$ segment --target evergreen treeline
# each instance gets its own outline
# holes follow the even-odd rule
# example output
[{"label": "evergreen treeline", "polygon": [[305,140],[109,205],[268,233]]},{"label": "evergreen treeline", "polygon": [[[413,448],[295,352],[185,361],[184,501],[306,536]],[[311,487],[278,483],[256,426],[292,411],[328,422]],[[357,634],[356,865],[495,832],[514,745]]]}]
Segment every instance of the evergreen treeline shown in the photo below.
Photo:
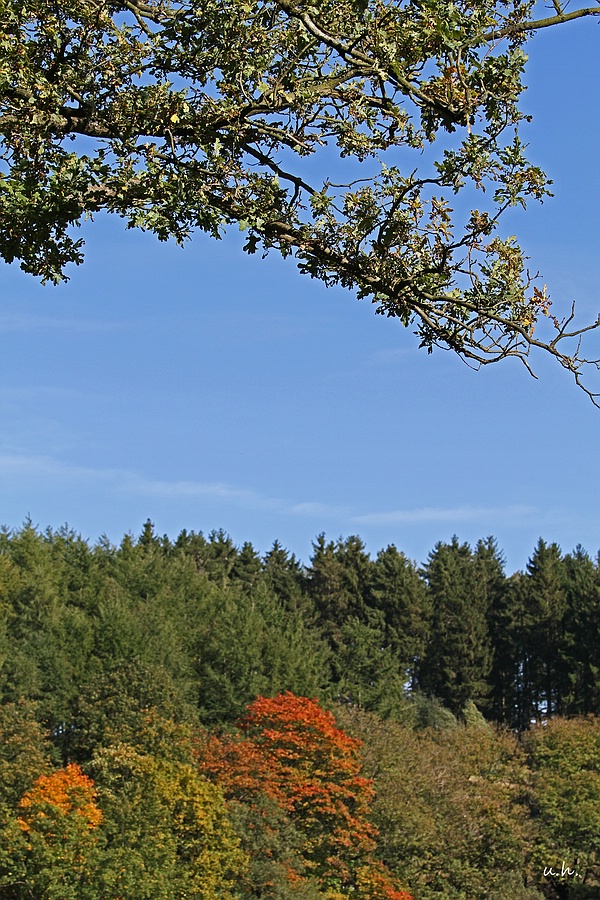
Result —
[{"label": "evergreen treeline", "polygon": [[[472,548],[456,540],[437,544],[421,570],[392,545],[371,558],[358,537],[329,541],[320,535],[306,567],[277,543],[261,558],[249,542],[237,548],[226,534],[182,532],[176,540],[158,536],[148,521],[137,540],[127,535],[118,547],[103,538],[93,546],[67,528],[41,533],[30,524],[0,536],[0,812],[10,823],[0,834],[0,897],[64,900],[77,897],[165,900],[187,897],[343,898],[358,893],[373,900],[405,896],[389,879],[408,884],[416,900],[468,900],[482,898],[599,898],[600,822],[600,682],[600,566],[580,548],[568,555],[540,539],[524,572],[507,577],[499,548],[491,537]],[[325,747],[330,772],[354,771],[348,809],[372,807],[374,827],[364,821],[359,853],[349,837],[315,861],[313,848],[342,825],[339,796],[348,786],[322,784]],[[55,873],[56,836],[47,827],[58,808],[70,872],[79,872],[78,851],[104,816],[101,842],[92,848],[101,861],[68,886]],[[286,724],[247,725],[260,697],[287,697]],[[378,797],[373,801],[354,761],[357,746],[343,734],[360,738],[366,775],[373,777]],[[33,834],[40,845],[34,876],[16,878],[12,869],[37,852]],[[341,732],[303,700],[313,697],[335,713]],[[296,734],[294,746],[270,745],[279,726],[283,735]],[[208,859],[203,874],[192,865],[191,846]],[[314,773],[297,748],[315,746]],[[322,804],[321,832],[315,830],[314,802]],[[564,861],[579,875],[554,875]],[[217,845],[206,845],[206,821]],[[377,825],[380,866],[373,853]]]},{"label": "evergreen treeline", "polygon": [[238,548],[223,531],[205,535],[183,531],[175,541],[156,535],[149,521],[137,540],[127,535],[117,548],[104,538],[93,546],[67,529],[40,533],[28,523],[16,533],[0,533],[0,688],[5,701],[23,697],[39,699],[55,728],[70,720],[83,686],[91,687],[98,676],[134,658],[168,673],[176,693],[208,723],[233,722],[256,696],[282,690],[347,703],[396,719],[434,714],[435,700],[456,717],[472,701],[488,720],[522,731],[545,717],[600,714],[600,566],[581,547],[564,556],[557,545],[538,541],[525,571],[506,576],[501,552],[493,538],[480,541],[474,550],[456,539],[435,546],[421,570],[392,544],[371,559],[358,536],[331,542],[319,535],[307,568],[277,543],[261,558],[249,542]]}]

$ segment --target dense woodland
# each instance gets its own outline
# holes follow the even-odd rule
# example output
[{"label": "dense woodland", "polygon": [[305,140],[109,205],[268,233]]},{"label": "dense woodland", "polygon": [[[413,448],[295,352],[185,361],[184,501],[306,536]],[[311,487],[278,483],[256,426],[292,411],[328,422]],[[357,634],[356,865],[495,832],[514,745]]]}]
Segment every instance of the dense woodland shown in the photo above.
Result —
[{"label": "dense woodland", "polygon": [[157,535],[149,521],[138,538],[127,535],[118,547],[104,538],[93,545],[67,529],[42,533],[30,524],[0,534],[0,893],[7,900],[170,900],[224,898],[414,900],[533,900],[537,898],[600,898],[600,567],[581,547],[568,554],[540,539],[524,572],[506,576],[501,552],[491,537],[472,548],[455,540],[435,545],[422,569],[391,545],[371,558],[358,536],[332,542],[319,535],[308,567],[276,543],[262,558],[249,543],[237,548],[226,534],[182,532],[175,541]]}]

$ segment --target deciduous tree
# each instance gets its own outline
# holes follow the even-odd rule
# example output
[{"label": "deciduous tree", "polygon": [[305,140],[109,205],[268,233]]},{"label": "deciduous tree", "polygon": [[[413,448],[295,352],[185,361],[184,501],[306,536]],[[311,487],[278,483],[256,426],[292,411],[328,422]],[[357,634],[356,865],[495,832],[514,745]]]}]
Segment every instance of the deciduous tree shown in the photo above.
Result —
[{"label": "deciduous tree", "polygon": [[14,822],[9,822],[3,833],[0,848],[0,883],[10,899],[35,897],[41,900],[91,900],[95,895],[97,828],[103,820],[102,813],[96,802],[96,794],[93,783],[75,763],[65,768],[40,776],[20,800],[16,823],[23,836],[18,841]]},{"label": "deciduous tree", "polygon": [[[333,715],[322,709],[316,701],[287,692],[272,698],[260,697],[249,706],[246,716],[240,721],[241,735],[210,740],[203,755],[203,767],[223,786],[228,797],[252,803],[263,794],[285,811],[302,836],[302,856],[309,874],[316,878],[330,900],[354,895],[360,884],[361,896],[373,900],[409,900],[408,896],[395,889],[389,876],[373,859],[377,833],[370,821],[369,808],[373,798],[372,785],[362,776],[358,741],[350,737],[337,727]],[[370,877],[372,888],[366,889]]]},{"label": "deciduous tree", "polygon": [[530,825],[525,797],[529,776],[522,750],[515,735],[496,731],[479,716],[470,716],[470,723],[449,728],[439,727],[416,731],[392,721],[383,722],[375,716],[356,709],[342,709],[337,716],[344,730],[361,739],[365,774],[373,776],[376,793],[372,814],[380,832],[379,851],[382,859],[405,879],[417,900],[480,900],[492,896],[498,900],[541,900],[541,894],[523,888],[526,851],[530,843]]},{"label": "deciduous tree", "polygon": [[[103,209],[119,214],[127,223],[182,242],[197,227],[217,237],[230,222],[247,231],[246,249],[295,254],[302,271],[329,284],[341,284],[374,301],[378,312],[414,326],[424,348],[448,347],[475,366],[515,355],[527,363],[531,347],[544,348],[580,381],[584,364],[569,310],[553,317],[546,289],[533,283],[519,245],[497,229],[503,211],[549,194],[546,175],[527,159],[518,130],[527,117],[519,107],[528,38],[539,29],[566,27],[574,19],[599,14],[597,6],[571,8],[557,0],[550,15],[531,1],[507,5],[500,0],[403,2],[327,0],[312,5],[302,0],[185,0],[129,0],[108,3],[1,0],[0,15],[5,30],[0,48],[1,257],[46,280],[59,281],[68,262],[81,262],[81,244],[70,227]],[[464,190],[467,199],[475,188],[483,189],[476,207],[455,198]],[[551,337],[533,329],[544,315],[555,328]],[[322,166],[306,165],[307,158],[319,153]]]},{"label": "deciduous tree", "polygon": [[546,866],[561,870],[562,861],[580,876],[561,879],[561,883],[551,876],[547,881],[551,896],[592,898],[598,893],[600,882],[600,722],[595,717],[572,719],[557,718],[534,727],[528,735],[526,743],[533,772],[532,807],[536,829],[536,840],[532,863],[538,879]]},{"label": "deciduous tree", "polygon": [[236,883],[245,867],[246,861],[230,822],[221,791],[202,776],[190,762],[157,757],[121,743],[97,750],[92,765],[105,818],[105,844],[97,880],[99,895],[122,900],[234,900]]}]

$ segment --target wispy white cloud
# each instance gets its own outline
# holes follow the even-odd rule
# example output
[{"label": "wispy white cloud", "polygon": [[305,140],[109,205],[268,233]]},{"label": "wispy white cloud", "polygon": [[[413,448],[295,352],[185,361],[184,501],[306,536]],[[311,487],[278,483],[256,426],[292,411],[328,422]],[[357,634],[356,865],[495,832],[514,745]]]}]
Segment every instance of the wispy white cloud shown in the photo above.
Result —
[{"label": "wispy white cloud", "polygon": [[468,506],[436,507],[430,506],[360,513],[348,506],[307,501],[296,502],[222,482],[156,479],[147,478],[132,470],[89,467],[69,464],[48,456],[27,456],[15,454],[0,454],[0,477],[16,480],[51,480],[73,488],[85,485],[87,490],[94,487],[118,496],[153,497],[176,501],[199,499],[211,500],[239,508],[270,513],[277,516],[303,517],[321,522],[325,520],[334,521],[341,527],[360,526],[382,526],[425,523],[482,523],[531,522],[533,516],[540,520],[540,511],[531,505],[517,504],[502,506]]},{"label": "wispy white cloud", "polygon": [[176,481],[137,479],[129,483],[127,489],[136,494],[174,499],[190,499],[196,497],[211,498],[247,508],[266,509],[271,509],[275,510],[282,506],[282,501],[278,499],[269,497],[252,490],[234,487],[225,483],[218,482]]},{"label": "wispy white cloud", "polygon": [[[0,403],[11,403],[21,405],[25,402],[38,402],[44,404],[56,401],[73,401],[82,400],[89,401],[91,396],[90,392],[77,388],[36,384],[31,386],[0,386]],[[101,395],[99,392],[93,396],[95,400],[101,400]]]},{"label": "wispy white cloud", "polygon": [[347,507],[331,505],[319,502],[300,502],[287,506],[285,511],[289,514],[308,517],[331,518],[339,519],[348,517],[349,511]]},{"label": "wispy white cloud", "polygon": [[505,507],[487,507],[469,506],[447,507],[424,507],[409,509],[353,515],[350,520],[355,524],[376,525],[439,522],[474,522],[492,519],[495,521],[518,518],[528,516],[535,512],[535,507],[523,505],[509,505]]},{"label": "wispy white cloud", "polygon": [[58,330],[62,333],[76,334],[83,333],[109,333],[129,327],[126,323],[122,322],[98,320],[90,320],[75,318],[64,318],[59,315],[53,316],[45,316],[29,314],[17,314],[5,313],[0,316],[0,333],[7,333],[41,331]]},{"label": "wispy white cloud", "polygon": [[40,479],[74,485],[85,483],[88,489],[94,486],[118,495],[162,498],[166,500],[177,500],[210,499],[240,508],[267,511],[281,515],[305,516],[311,518],[343,519],[348,517],[349,509],[317,502],[294,502],[223,482],[184,480],[150,479],[132,470],[89,467],[67,463],[48,456],[40,456],[0,453],[0,478],[34,481]]},{"label": "wispy white cloud", "polygon": [[64,480],[83,480],[108,481],[113,480],[125,474],[118,470],[110,469],[101,469],[70,464],[45,456],[30,456],[4,453],[0,455],[0,476],[21,476],[33,478],[48,477]]},{"label": "wispy white cloud", "polygon": [[240,488],[220,482],[172,481],[146,478],[132,470],[88,467],[66,463],[48,456],[31,456],[4,453],[0,455],[0,477],[25,480],[51,479],[62,484],[80,485],[85,482],[88,488],[95,486],[119,495],[131,495],[172,499],[210,498],[240,507],[261,510],[281,510],[286,506],[282,500],[264,495],[249,489]]}]

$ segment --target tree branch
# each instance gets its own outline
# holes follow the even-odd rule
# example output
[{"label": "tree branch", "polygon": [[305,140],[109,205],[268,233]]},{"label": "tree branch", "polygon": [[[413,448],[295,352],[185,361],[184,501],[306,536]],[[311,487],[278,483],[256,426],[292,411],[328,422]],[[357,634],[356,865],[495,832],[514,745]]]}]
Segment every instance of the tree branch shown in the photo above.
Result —
[{"label": "tree branch", "polygon": [[491,42],[505,38],[527,33],[578,19],[583,17],[600,15],[600,8],[595,8],[586,8],[573,11],[569,13],[565,13],[561,11],[556,15],[541,19],[512,25],[496,30],[492,30],[484,35],[485,42]]}]

